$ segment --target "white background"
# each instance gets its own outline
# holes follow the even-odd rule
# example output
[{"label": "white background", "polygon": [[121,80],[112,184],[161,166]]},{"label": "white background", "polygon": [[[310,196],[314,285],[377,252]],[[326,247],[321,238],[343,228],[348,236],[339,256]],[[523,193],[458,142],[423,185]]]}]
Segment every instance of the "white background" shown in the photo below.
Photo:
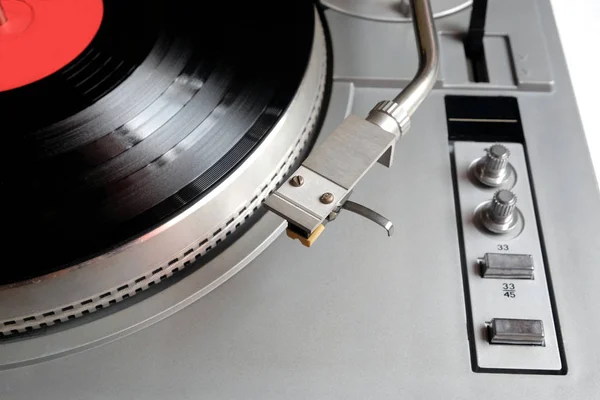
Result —
[{"label": "white background", "polygon": [[600,177],[600,0],[551,0],[571,78],[585,132],[597,177]]}]

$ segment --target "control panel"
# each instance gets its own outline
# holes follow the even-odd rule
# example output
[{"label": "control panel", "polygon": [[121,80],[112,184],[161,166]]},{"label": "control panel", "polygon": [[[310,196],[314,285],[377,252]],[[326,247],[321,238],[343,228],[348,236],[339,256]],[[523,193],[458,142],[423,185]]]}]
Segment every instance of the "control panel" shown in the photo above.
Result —
[{"label": "control panel", "polygon": [[519,143],[506,143],[471,141],[457,141],[452,143],[456,200],[461,235],[465,288],[470,329],[473,369],[477,372],[561,373],[563,366],[560,337],[552,306],[551,290],[536,218],[534,199],[531,188],[524,146]]}]

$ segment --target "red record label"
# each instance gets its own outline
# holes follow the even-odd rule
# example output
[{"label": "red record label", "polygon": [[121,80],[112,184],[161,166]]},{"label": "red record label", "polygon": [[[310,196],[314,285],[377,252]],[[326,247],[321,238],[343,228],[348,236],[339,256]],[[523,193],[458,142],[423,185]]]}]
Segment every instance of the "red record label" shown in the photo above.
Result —
[{"label": "red record label", "polygon": [[94,38],[100,27],[104,10],[102,0],[0,0],[6,20],[0,27],[0,92],[27,85],[50,75],[68,64],[81,54]]}]

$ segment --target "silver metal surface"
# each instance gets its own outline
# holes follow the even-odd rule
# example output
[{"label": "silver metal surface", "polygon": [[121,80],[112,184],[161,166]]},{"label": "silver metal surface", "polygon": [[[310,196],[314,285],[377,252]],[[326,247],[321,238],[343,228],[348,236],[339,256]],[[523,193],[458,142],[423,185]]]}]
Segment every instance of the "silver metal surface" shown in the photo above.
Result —
[{"label": "silver metal surface", "polygon": [[487,253],[482,257],[477,260],[482,273],[482,277],[487,278],[518,279],[534,279],[534,268],[533,257],[528,254],[498,253]]},{"label": "silver metal surface", "polygon": [[349,191],[341,186],[304,166],[300,166],[294,174],[301,174],[305,179],[305,183],[300,187],[295,187],[290,184],[283,184],[272,194],[267,198],[264,204],[268,209],[284,218],[298,228],[308,234],[312,233],[330,214],[337,207],[336,203],[324,204],[320,199],[323,193],[328,192],[333,194],[334,198],[343,199]]},{"label": "silver metal surface", "polygon": [[[367,119],[400,138],[410,129],[410,118],[435,85],[440,69],[440,53],[438,41],[438,35],[433,18],[430,0],[410,0],[412,12],[415,18],[413,23],[418,51],[419,66],[416,75],[402,91],[393,100],[379,102],[371,111]],[[395,120],[396,124],[391,123]]]},{"label": "silver metal surface", "polygon": [[[537,224],[523,145],[511,143],[502,143],[511,151],[511,162],[518,178],[512,192],[519,197],[519,219],[525,223],[518,226],[509,234],[498,234],[488,233],[477,224],[477,214],[473,210],[484,201],[490,198],[496,189],[474,184],[473,180],[469,178],[469,169],[473,160],[480,154],[482,146],[490,146],[494,143],[466,142],[455,142],[453,154],[456,167],[456,183],[464,248],[465,270],[468,294],[467,299],[471,317],[472,338],[477,368],[491,369],[542,371],[560,371],[564,366],[560,357],[558,326],[555,322],[551,302],[549,284]],[[494,318],[542,320],[545,330],[545,346],[490,346],[486,323]],[[487,279],[482,277],[479,260],[485,253],[520,254],[530,255],[535,268],[535,279]],[[566,265],[555,265],[553,271],[562,270]],[[506,203],[511,203],[512,195],[502,199]],[[553,242],[545,242],[553,247]]]},{"label": "silver metal surface", "polygon": [[[182,310],[220,286],[247,265],[285,231],[285,221],[272,214],[267,214],[229,247],[208,263],[182,280],[174,283],[167,289],[154,294],[142,302],[115,312],[62,331],[43,334],[1,343],[0,362],[0,371],[31,365],[87,350],[113,341],[148,327]],[[166,340],[160,345],[166,345]]]},{"label": "silver metal surface", "polygon": [[489,338],[490,344],[520,345],[541,346],[545,345],[545,338],[543,325],[543,321],[539,320],[495,318],[489,323]]},{"label": "silver metal surface", "polygon": [[431,6],[429,0],[411,0],[412,11],[414,18],[413,26],[417,43],[419,58],[419,65],[417,73],[411,82],[392,101],[396,103],[411,117],[424,100],[433,88],[437,79],[440,68],[440,54],[438,40],[438,35],[433,18]]},{"label": "silver metal surface", "polygon": [[[395,135],[399,138],[406,134],[410,128],[410,116],[402,106],[392,101],[381,101],[370,111],[367,120],[379,126],[383,129]],[[391,165],[385,165],[389,167]]]},{"label": "silver metal surface", "polygon": [[18,284],[0,287],[0,335],[10,335],[73,319],[111,305],[140,292],[183,269],[197,258],[203,256],[239,227],[255,212],[262,202],[288,172],[291,165],[314,133],[314,126],[322,103],[326,70],[326,50],[322,26],[317,16],[311,58],[301,85],[286,113],[263,142],[242,165],[214,190],[187,210],[153,231],[111,252],[66,270]]},{"label": "silver metal surface", "polygon": [[500,144],[495,144],[486,149],[486,155],[475,164],[475,175],[480,182],[488,186],[497,187],[508,180],[512,170],[508,161],[510,156],[510,151],[504,146]]},{"label": "silver metal surface", "polygon": [[[339,204],[377,161],[390,167],[393,159],[395,142],[406,132],[410,125],[409,119],[433,88],[438,76],[440,65],[438,41],[429,0],[410,0],[414,18],[414,28],[419,54],[419,67],[416,75],[406,88],[390,102],[379,102],[371,112],[365,121],[352,115],[346,118],[342,123],[324,142],[320,143],[302,165],[330,182],[347,190],[343,196],[335,196]],[[324,216],[321,207],[315,209],[308,206],[306,196],[312,197],[316,194],[308,191],[287,191],[284,195],[280,188],[264,203],[270,210],[283,217],[307,234],[311,234],[318,226],[322,224],[333,209],[329,209]],[[326,187],[326,192],[333,192]]]},{"label": "silver metal surface", "polygon": [[[363,119],[351,115],[344,120],[335,131],[330,134],[325,141],[317,146],[294,174],[305,176],[305,184],[299,188],[283,185],[264,202],[268,209],[285,218],[299,228],[309,234],[315,230],[342,201],[366,173],[390,148],[396,139],[394,135]],[[324,205],[320,200],[322,193],[331,192],[337,201]]]},{"label": "silver metal surface", "polygon": [[494,194],[491,205],[489,210],[490,216],[494,221],[501,223],[506,222],[513,218],[514,211],[515,211],[517,202],[517,198],[515,194],[510,191],[505,189],[501,189]]},{"label": "silver metal surface", "polygon": [[522,231],[525,223],[519,209],[515,209],[512,218],[504,222],[497,222],[490,217],[490,210],[492,202],[491,200],[483,203],[475,208],[473,224],[483,233],[496,235],[505,240],[510,240],[518,236]]},{"label": "silver metal surface", "polygon": [[362,205],[349,200],[344,202],[342,208],[349,211],[359,215],[371,221],[384,228],[390,238],[394,232],[394,228],[393,223],[383,216],[376,212]]},{"label": "silver metal surface", "polygon": [[335,183],[350,192],[360,180],[391,146],[396,141],[395,136],[385,131],[376,125],[352,115],[345,119],[343,123],[335,131],[330,134],[324,142],[316,147],[302,165]]},{"label": "silver metal surface", "polygon": [[[409,0],[321,0],[321,3],[334,10],[350,15],[375,21],[396,22],[411,22],[411,13]],[[432,7],[435,18],[441,18],[456,13],[465,9],[472,4],[472,0],[432,0]]]},{"label": "silver metal surface", "polygon": [[510,191],[505,189],[501,189],[496,192],[491,200],[482,207],[480,209],[479,216],[485,228],[494,233],[501,234],[507,233],[514,229],[518,224],[520,216],[516,209],[517,198],[515,194]]},{"label": "silver metal surface", "polygon": [[[544,32],[545,20],[540,19],[538,9],[545,6],[533,0],[510,0],[502,1],[494,0],[489,2],[486,24],[486,31],[490,33],[484,37],[484,43],[490,83],[474,83],[468,79],[468,64],[465,58],[463,37],[468,27],[470,13],[468,9],[451,17],[435,20],[439,32],[442,61],[442,69],[436,84],[436,88],[444,87],[458,93],[479,91],[484,95],[502,95],[531,92],[553,92],[555,80],[554,64],[549,60],[548,47],[556,45]],[[333,10],[327,10],[326,14],[331,28],[336,62],[335,75],[338,82],[347,82],[359,87],[399,89],[408,84],[417,68],[418,52],[413,44],[414,33],[410,24],[381,23],[359,18],[354,18]],[[357,47],[361,52],[360,57],[355,56]],[[373,62],[373,60],[383,60],[386,62]],[[382,99],[376,97],[375,104]]]},{"label": "silver metal surface", "polygon": [[[414,135],[407,135],[396,151],[395,165],[364,176],[351,199],[370,206],[398,224],[393,238],[382,240],[380,227],[350,212],[325,227],[327,231],[310,250],[280,235],[248,265],[206,296],[201,288],[248,255],[265,232],[277,234],[285,229],[285,221],[269,214],[262,218],[279,221],[277,230],[270,226],[262,234],[251,230],[232,246],[208,265],[145,300],[115,306],[119,311],[61,332],[37,332],[29,340],[5,339],[0,346],[0,364],[37,358],[20,367],[0,371],[1,400],[62,399],[215,399],[246,400],[363,399],[560,400],[595,400],[600,392],[600,350],[596,344],[600,333],[598,314],[600,278],[600,197],[548,0],[491,0],[487,24],[494,39],[508,39],[514,73],[529,83],[512,87],[489,84],[450,81],[451,71],[461,72],[464,51],[459,41],[456,55],[442,58],[445,75],[411,120]],[[513,187],[527,222],[523,229],[533,227],[543,233],[545,256],[527,247],[540,245],[526,231],[508,241],[516,230],[499,238],[468,225],[482,247],[464,253],[470,270],[464,283],[448,142],[445,100],[448,94],[515,97],[519,105],[539,220],[537,226],[520,188],[524,178],[519,174]],[[391,98],[409,81],[417,65],[411,24],[380,23],[326,10],[334,46],[334,84],[320,142],[350,114],[365,116],[381,98]],[[477,347],[477,357],[490,350],[515,364],[530,363],[552,347],[553,324],[535,310],[546,294],[538,291],[545,273],[551,276],[556,311],[564,345],[565,371],[530,374],[525,370],[496,373],[475,372],[478,358],[473,361],[470,346]],[[497,244],[509,245],[513,253],[533,255],[537,279],[517,282],[515,299],[502,296],[502,280],[481,278],[476,259],[488,252],[498,252]],[[485,323],[495,318],[543,320],[547,346],[489,345]],[[491,198],[495,190],[478,185],[466,171],[486,146],[478,142],[459,163],[460,179],[471,183],[469,195],[459,200],[466,213],[460,224],[473,221],[472,209]],[[435,21],[443,38],[466,31],[470,14],[466,11]],[[468,341],[471,324],[467,317],[465,285],[476,311],[481,311],[473,341]],[[491,79],[499,57],[485,48]],[[56,357],[55,349],[71,349],[62,357]],[[90,342],[83,352],[72,347]]]}]

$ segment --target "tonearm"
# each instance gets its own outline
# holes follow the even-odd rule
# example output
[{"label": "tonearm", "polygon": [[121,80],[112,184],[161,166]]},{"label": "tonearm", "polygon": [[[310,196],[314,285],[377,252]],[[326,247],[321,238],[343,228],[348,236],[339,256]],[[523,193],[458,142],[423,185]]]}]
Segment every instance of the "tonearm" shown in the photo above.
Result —
[{"label": "tonearm", "polygon": [[350,115],[318,146],[292,175],[290,180],[286,182],[265,201],[266,207],[288,221],[288,235],[301,241],[305,246],[310,246],[322,232],[326,223],[335,219],[342,209],[357,213],[384,227],[391,237],[393,230],[393,223],[369,208],[348,200],[356,185],[376,162],[391,168],[396,143],[408,132],[412,115],[431,91],[437,79],[440,66],[440,57],[436,30],[429,0],[411,0],[412,16],[419,56],[419,66],[415,77],[394,99],[381,101],[371,110],[366,119]]}]

